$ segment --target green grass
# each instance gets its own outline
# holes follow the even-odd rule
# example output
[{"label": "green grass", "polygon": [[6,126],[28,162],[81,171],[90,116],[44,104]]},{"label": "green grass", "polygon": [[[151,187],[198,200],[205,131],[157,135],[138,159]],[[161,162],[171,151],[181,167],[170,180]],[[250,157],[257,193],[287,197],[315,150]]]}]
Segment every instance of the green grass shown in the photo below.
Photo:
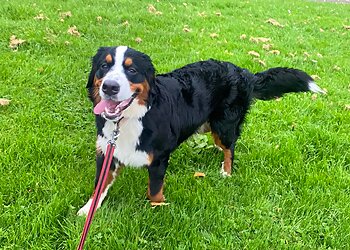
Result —
[{"label": "green grass", "polygon": [[[82,1],[17,0],[0,2],[0,35],[0,98],[11,99],[10,106],[0,106],[0,249],[76,249],[85,218],[76,217],[76,212],[88,199],[93,189],[95,133],[94,118],[86,94],[85,85],[90,67],[90,58],[99,46],[114,45],[128,45],[149,54],[159,72],[165,72],[196,60],[212,58],[229,61],[256,72],[277,66],[297,67],[320,77],[318,84],[328,90],[328,95],[313,99],[310,94],[291,94],[278,101],[257,101],[251,110],[237,146],[235,163],[237,168],[232,177],[224,179],[218,175],[223,155],[214,148],[195,148],[193,141],[183,144],[172,156],[167,174],[165,192],[169,206],[152,209],[145,198],[147,175],[146,170],[125,169],[94,219],[85,249],[343,249],[350,249],[350,112],[346,107],[350,102],[350,64],[349,51],[350,31],[342,27],[349,24],[350,5],[344,5],[299,1],[222,1],[174,1],[170,4],[166,1]],[[268,37],[280,55],[272,55],[262,48],[262,43],[251,43],[249,37]],[[9,48],[10,35],[26,40],[15,52]],[[254,61],[248,53],[252,50],[258,52],[266,67]],[[74,24],[77,28],[81,37],[71,36],[66,30]],[[264,22],[273,17],[285,27],[280,28]],[[206,172],[205,179],[193,179],[194,171]],[[72,11],[72,16],[60,22],[60,12]],[[149,13],[147,4],[153,4],[162,15]],[[33,19],[41,12],[49,19],[43,20]],[[143,40],[139,45],[135,40],[138,36]],[[191,32],[182,31],[186,24]],[[248,39],[240,39],[241,34],[246,34]],[[213,33],[219,34],[215,39],[209,36]]]}]

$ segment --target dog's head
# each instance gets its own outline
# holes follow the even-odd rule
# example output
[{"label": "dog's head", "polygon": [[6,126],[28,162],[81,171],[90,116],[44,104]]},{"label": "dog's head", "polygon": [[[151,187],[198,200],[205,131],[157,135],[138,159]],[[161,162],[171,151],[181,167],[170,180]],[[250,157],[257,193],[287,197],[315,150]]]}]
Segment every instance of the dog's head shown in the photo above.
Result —
[{"label": "dog's head", "polygon": [[[113,119],[120,116],[123,113],[130,113],[126,111],[137,106],[147,107],[150,88],[154,83],[155,70],[149,57],[145,54],[125,46],[117,47],[100,47],[92,61],[92,66],[87,85],[89,92],[89,96],[94,104],[94,113],[98,115],[103,113],[106,118]],[[137,112],[133,115],[137,116]],[[127,116],[132,116],[131,113]]]}]

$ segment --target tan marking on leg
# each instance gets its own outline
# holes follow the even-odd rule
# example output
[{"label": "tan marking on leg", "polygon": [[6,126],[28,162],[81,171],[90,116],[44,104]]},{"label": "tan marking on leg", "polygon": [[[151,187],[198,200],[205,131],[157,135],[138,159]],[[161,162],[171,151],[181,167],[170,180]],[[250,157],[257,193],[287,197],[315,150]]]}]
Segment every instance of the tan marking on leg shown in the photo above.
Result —
[{"label": "tan marking on leg", "polygon": [[232,160],[232,155],[231,150],[225,147],[222,143],[220,139],[217,134],[213,132],[212,135],[214,139],[215,144],[221,148],[223,150],[224,154],[224,160],[223,164],[222,173],[224,176],[231,176]]},{"label": "tan marking on leg", "polygon": [[152,196],[151,197],[150,188],[150,181],[148,178],[148,184],[147,195],[148,199],[152,202],[163,202],[165,201],[165,197],[164,197],[163,193],[164,181],[163,183],[160,190],[156,195]]},{"label": "tan marking on leg", "polygon": [[111,63],[112,61],[112,57],[109,53],[105,58],[105,59],[107,63]]},{"label": "tan marking on leg", "polygon": [[127,66],[128,67],[132,65],[133,61],[130,57],[127,57],[124,62],[125,66]]}]

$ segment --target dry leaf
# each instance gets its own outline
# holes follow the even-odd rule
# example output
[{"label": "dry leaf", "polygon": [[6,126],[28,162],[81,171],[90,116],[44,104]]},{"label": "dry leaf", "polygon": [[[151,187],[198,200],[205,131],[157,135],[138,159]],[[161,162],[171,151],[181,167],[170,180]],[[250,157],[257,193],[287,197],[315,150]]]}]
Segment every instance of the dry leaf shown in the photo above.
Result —
[{"label": "dry leaf", "polygon": [[129,22],[127,20],[123,22],[122,25],[123,26],[129,26]]},{"label": "dry leaf", "polygon": [[71,27],[67,30],[67,33],[71,34],[69,35],[78,36],[79,38],[80,34],[79,31],[78,31],[76,26],[75,25]]},{"label": "dry leaf", "polygon": [[156,10],[156,8],[151,4],[149,4],[148,7],[148,12],[152,14],[158,15],[162,15],[162,12]]},{"label": "dry leaf", "polygon": [[317,75],[311,75],[311,77],[315,80],[321,80],[321,78]]},{"label": "dry leaf", "polygon": [[159,202],[150,202],[150,203],[153,209],[154,208],[160,206],[167,206],[171,203]]},{"label": "dry leaf", "polygon": [[216,12],[215,15],[217,16],[221,16],[222,15],[221,12]]},{"label": "dry leaf", "polygon": [[343,28],[347,30],[350,30],[350,25],[343,25]]},{"label": "dry leaf", "polygon": [[141,44],[142,40],[140,37],[136,37],[138,38],[135,38],[135,42],[139,44],[140,42]]},{"label": "dry leaf", "polygon": [[210,36],[212,38],[217,38],[219,35],[215,33],[211,33]]},{"label": "dry leaf", "polygon": [[247,38],[247,35],[246,34],[242,34],[240,37],[241,40],[242,38],[242,40]]},{"label": "dry leaf", "polygon": [[272,50],[268,52],[275,55],[279,55],[280,53],[280,51],[278,50]]},{"label": "dry leaf", "polygon": [[18,39],[15,35],[12,35],[10,38],[9,47],[14,50],[18,48],[19,46],[25,42],[26,41],[22,39]]},{"label": "dry leaf", "polygon": [[311,98],[312,100],[316,100],[317,98],[317,94],[312,94]]},{"label": "dry leaf", "polygon": [[342,69],[338,66],[336,64],[333,68],[333,69],[338,71]]},{"label": "dry leaf", "polygon": [[188,26],[189,25],[185,25],[183,29],[184,32],[190,32],[191,31]]},{"label": "dry leaf", "polygon": [[270,50],[271,49],[273,45],[271,44],[263,44],[262,48],[266,50]]},{"label": "dry leaf", "polygon": [[348,104],[344,106],[346,107],[345,108],[346,110],[350,110],[350,105]]},{"label": "dry leaf", "polygon": [[188,4],[187,3],[183,3],[183,4],[186,8]]},{"label": "dry leaf", "polygon": [[307,57],[310,57],[310,54],[308,52],[304,52],[303,55]]},{"label": "dry leaf", "polygon": [[288,55],[294,58],[295,57],[297,53],[288,53]]},{"label": "dry leaf", "polygon": [[33,18],[36,20],[44,20],[49,19],[42,13],[39,14]]},{"label": "dry leaf", "polygon": [[324,32],[324,31],[321,27],[319,30],[320,32]]},{"label": "dry leaf", "polygon": [[198,12],[198,16],[202,17],[206,17],[206,13],[204,11],[199,13]]},{"label": "dry leaf", "polygon": [[96,19],[98,22],[102,21],[103,18],[101,16],[97,16]]},{"label": "dry leaf", "polygon": [[253,61],[257,62],[261,65],[265,67],[266,67],[266,62],[262,60],[261,60],[258,58],[254,58]]},{"label": "dry leaf", "polygon": [[10,104],[11,100],[6,99],[2,98],[0,98],[0,106],[6,106]]},{"label": "dry leaf", "polygon": [[68,12],[62,12],[60,13],[61,21],[63,19],[64,20],[66,18],[72,17],[72,15],[71,11],[66,11]]},{"label": "dry leaf", "polygon": [[265,22],[271,24],[274,26],[281,27],[281,28],[285,27],[282,25],[277,21],[274,19],[270,18]]},{"label": "dry leaf", "polygon": [[248,54],[256,57],[260,57],[260,54],[258,52],[254,51],[249,51]]},{"label": "dry leaf", "polygon": [[317,56],[321,58],[323,58],[323,55],[319,53],[317,53]]},{"label": "dry leaf", "polygon": [[194,175],[194,177],[205,177],[205,173],[199,172],[195,172]]},{"label": "dry leaf", "polygon": [[70,42],[69,41],[65,41],[64,43],[66,46],[70,45]]},{"label": "dry leaf", "polygon": [[316,63],[319,61],[312,59],[311,62]]},{"label": "dry leaf", "polygon": [[271,40],[270,38],[258,37],[250,37],[250,41],[256,43],[262,42],[265,43],[270,41]]}]

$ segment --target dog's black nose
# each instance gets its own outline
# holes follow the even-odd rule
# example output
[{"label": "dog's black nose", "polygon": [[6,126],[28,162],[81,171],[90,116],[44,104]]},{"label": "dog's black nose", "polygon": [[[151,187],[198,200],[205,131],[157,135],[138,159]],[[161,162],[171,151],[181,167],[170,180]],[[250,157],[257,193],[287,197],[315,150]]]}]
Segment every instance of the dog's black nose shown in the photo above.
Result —
[{"label": "dog's black nose", "polygon": [[102,86],[102,90],[105,94],[110,96],[115,95],[119,93],[120,87],[118,83],[116,81],[112,80],[105,80]]}]

